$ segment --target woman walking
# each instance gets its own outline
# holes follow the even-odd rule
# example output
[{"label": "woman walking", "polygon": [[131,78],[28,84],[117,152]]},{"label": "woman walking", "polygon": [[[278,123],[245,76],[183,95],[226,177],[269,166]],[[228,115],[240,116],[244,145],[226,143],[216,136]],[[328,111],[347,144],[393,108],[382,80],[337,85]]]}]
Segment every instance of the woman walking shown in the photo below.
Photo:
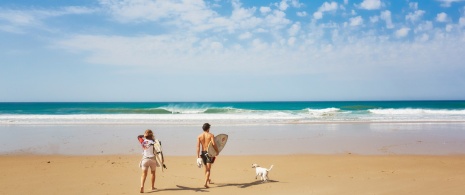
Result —
[{"label": "woman walking", "polygon": [[148,172],[149,167],[150,167],[151,173],[151,179],[152,191],[156,189],[155,186],[156,171],[157,163],[155,159],[155,155],[156,153],[154,148],[155,140],[152,130],[149,129],[145,131],[144,135],[140,135],[139,134],[138,139],[143,149],[143,155],[142,159],[140,163],[140,166],[142,170],[141,182],[140,193],[144,193],[144,186],[145,182]]}]

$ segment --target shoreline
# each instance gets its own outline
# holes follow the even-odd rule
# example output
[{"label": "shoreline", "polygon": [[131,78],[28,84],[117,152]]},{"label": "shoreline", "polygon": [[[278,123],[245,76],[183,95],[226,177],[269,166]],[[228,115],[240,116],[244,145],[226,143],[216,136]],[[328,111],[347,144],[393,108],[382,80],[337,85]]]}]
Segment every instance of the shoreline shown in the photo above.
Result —
[{"label": "shoreline", "polygon": [[104,120],[96,122],[92,122],[87,119],[82,119],[86,122],[76,122],[76,119],[69,119],[70,122],[64,121],[56,122],[46,122],[41,119],[40,122],[31,122],[27,120],[11,120],[0,120],[0,126],[25,125],[23,126],[32,125],[174,125],[193,126],[201,124],[207,121],[220,125],[236,126],[251,125],[284,125],[303,124],[301,125],[310,124],[367,124],[374,123],[372,124],[387,123],[400,124],[407,123],[405,124],[436,123],[458,123],[465,124],[465,120],[446,120],[442,119],[438,120],[430,120],[432,119],[424,120],[296,120],[292,119],[286,120],[260,119],[252,119],[248,120],[244,119],[198,119],[192,120],[186,119],[182,120],[178,119],[166,120],[143,120],[135,122],[134,121],[126,122],[124,121]]}]

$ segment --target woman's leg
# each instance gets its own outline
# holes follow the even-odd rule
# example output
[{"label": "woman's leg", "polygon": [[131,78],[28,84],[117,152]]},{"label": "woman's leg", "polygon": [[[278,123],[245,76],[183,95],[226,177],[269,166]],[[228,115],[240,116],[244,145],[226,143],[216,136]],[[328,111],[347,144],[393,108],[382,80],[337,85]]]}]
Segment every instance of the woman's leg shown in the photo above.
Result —
[{"label": "woman's leg", "polygon": [[141,184],[140,193],[143,193],[144,191],[144,186],[148,171],[148,169],[144,169],[146,170],[143,170],[141,178]]},{"label": "woman's leg", "polygon": [[156,189],[155,186],[156,173],[156,169],[152,171],[151,172],[151,178],[152,186],[152,190],[155,190]]}]

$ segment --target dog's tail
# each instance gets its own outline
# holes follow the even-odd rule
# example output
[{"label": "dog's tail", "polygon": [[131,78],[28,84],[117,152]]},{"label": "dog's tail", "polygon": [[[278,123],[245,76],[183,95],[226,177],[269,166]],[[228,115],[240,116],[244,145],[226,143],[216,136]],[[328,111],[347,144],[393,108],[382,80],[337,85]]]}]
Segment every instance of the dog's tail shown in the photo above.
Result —
[{"label": "dog's tail", "polygon": [[267,171],[271,171],[274,165],[270,165],[272,166],[268,169],[267,170]]}]

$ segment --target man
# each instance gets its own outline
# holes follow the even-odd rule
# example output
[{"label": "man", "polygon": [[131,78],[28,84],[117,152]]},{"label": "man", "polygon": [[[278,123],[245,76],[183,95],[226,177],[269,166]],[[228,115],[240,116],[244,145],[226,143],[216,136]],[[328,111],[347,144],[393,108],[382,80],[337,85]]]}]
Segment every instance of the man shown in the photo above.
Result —
[{"label": "man", "polygon": [[[205,181],[204,186],[205,188],[209,188],[208,184],[212,184],[211,183],[210,177],[211,167],[215,160],[215,157],[210,157],[207,152],[209,143],[211,142],[214,148],[219,156],[219,152],[216,144],[214,140],[214,136],[213,134],[209,132],[210,128],[210,124],[206,123],[205,123],[202,128],[204,132],[198,136],[197,141],[197,158],[202,158],[203,163],[205,166]],[[202,151],[201,149],[202,146]]]}]

